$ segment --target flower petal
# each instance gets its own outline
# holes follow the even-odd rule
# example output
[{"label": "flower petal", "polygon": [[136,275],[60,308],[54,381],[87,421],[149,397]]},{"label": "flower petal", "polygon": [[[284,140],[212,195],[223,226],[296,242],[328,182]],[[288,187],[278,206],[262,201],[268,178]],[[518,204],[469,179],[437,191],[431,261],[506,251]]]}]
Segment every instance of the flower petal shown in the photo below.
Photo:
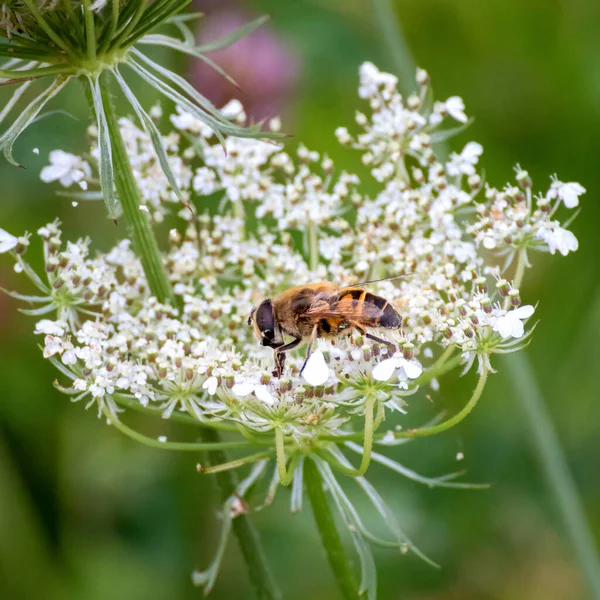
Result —
[{"label": "flower petal", "polygon": [[268,405],[272,405],[275,404],[275,399],[271,393],[266,385],[257,385],[254,390],[255,395],[259,400]]},{"label": "flower petal", "polygon": [[398,364],[397,358],[390,358],[382,361],[377,364],[372,370],[371,374],[373,378],[378,381],[387,381],[391,378],[395,371]]},{"label": "flower petal", "polygon": [[6,231],[0,228],[0,253],[8,252],[14,248],[18,243],[18,238],[10,234]]},{"label": "flower petal", "polygon": [[250,383],[237,383],[232,388],[232,392],[235,396],[240,397],[244,397],[250,395],[255,388],[254,384]]},{"label": "flower petal", "polygon": [[410,379],[414,379],[419,378],[423,371],[422,365],[415,359],[409,360],[411,361],[403,360],[402,366],[406,375]]},{"label": "flower petal", "polygon": [[323,385],[329,379],[329,370],[323,354],[319,349],[311,354],[305,367],[302,373],[302,376],[306,382],[313,386]]},{"label": "flower petal", "polygon": [[206,379],[202,385],[202,388],[208,391],[208,394],[212,396],[216,393],[216,391],[218,383],[218,379],[214,376],[211,376]]},{"label": "flower petal", "polygon": [[526,319],[530,317],[534,314],[535,308],[531,305],[525,305],[520,307],[513,310],[512,314],[520,319]]}]

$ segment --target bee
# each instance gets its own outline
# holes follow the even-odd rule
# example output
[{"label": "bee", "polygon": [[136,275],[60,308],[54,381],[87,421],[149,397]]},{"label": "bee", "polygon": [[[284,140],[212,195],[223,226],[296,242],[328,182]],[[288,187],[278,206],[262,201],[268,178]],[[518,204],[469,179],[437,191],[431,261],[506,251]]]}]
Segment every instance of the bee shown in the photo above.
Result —
[{"label": "bee", "polygon": [[[254,327],[255,334],[263,346],[273,348],[275,364],[274,377],[281,377],[285,364],[286,352],[295,348],[303,341],[307,340],[307,349],[305,361],[300,372],[302,373],[311,354],[312,348],[317,338],[333,338],[356,330],[369,339],[386,345],[392,352],[396,352],[396,345],[367,332],[367,328],[399,329],[402,325],[402,318],[389,301],[378,295],[369,292],[360,285],[339,287],[329,281],[290,288],[277,296],[263,300],[251,313],[248,319],[248,324]],[[283,335],[289,336],[294,339],[286,344]]]}]

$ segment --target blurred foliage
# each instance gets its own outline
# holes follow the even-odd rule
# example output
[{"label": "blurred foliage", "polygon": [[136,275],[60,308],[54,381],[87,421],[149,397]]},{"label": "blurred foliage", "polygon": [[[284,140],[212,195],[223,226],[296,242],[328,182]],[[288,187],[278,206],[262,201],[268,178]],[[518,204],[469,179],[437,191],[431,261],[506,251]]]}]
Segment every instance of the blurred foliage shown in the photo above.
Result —
[{"label": "blurred foliage", "polygon": [[[600,179],[595,145],[600,137],[600,4],[594,0],[559,1],[398,0],[395,9],[417,63],[430,72],[437,96],[461,95],[476,123],[452,144],[458,148],[471,138],[483,143],[487,181],[497,186],[510,179],[518,160],[542,190],[555,171],[563,181],[580,181],[587,189],[582,214],[572,227],[581,242],[579,252],[564,259],[547,257],[524,287],[524,301],[541,299],[537,314],[541,320],[529,351],[597,538],[600,534],[600,480],[598,476],[600,370],[597,366],[597,345],[600,333],[600,205],[597,201]],[[194,468],[199,457],[164,453],[136,445],[52,389],[55,370],[39,356],[31,318],[17,315],[18,303],[0,294],[0,596],[4,598],[169,599],[198,598],[202,593],[191,586],[191,569],[206,566],[215,547],[218,530],[217,499],[209,477],[199,477]],[[381,599],[440,600],[464,599],[497,600],[587,598],[585,587],[531,447],[522,412],[511,394],[503,371],[493,377],[476,412],[457,428],[435,440],[421,440],[397,449],[397,459],[429,475],[456,469],[455,454],[463,451],[469,480],[495,483],[489,491],[429,490],[373,466],[368,475],[395,509],[408,534],[443,567],[439,572],[411,557],[378,550]],[[365,59],[389,69],[394,64],[381,44],[367,0],[258,0],[239,3],[248,15],[271,13],[270,29],[298,61],[300,74],[283,110],[285,129],[311,148],[327,152],[344,166],[357,167],[357,158],[338,146],[332,131],[339,125],[350,125],[357,106],[357,66]],[[53,147],[80,153],[86,146],[87,108],[74,86],[54,104],[63,111],[38,121],[18,142],[16,152],[27,171],[0,162],[0,226],[15,234],[34,230],[59,215],[70,237],[93,235],[97,247],[106,248],[125,233],[106,219],[102,203],[82,203],[76,208],[38,181],[39,170]],[[281,490],[273,507],[254,516],[286,599],[335,598],[337,593],[308,510],[290,516],[287,490]],[[212,599],[253,598],[237,548],[232,543]],[[444,381],[438,404],[453,410],[465,401],[472,381]],[[2,260],[0,278],[4,287],[18,288],[21,279]],[[209,15],[217,2],[198,3]],[[156,424],[140,417],[139,427],[156,428]],[[0,104],[10,91],[2,89]]]}]

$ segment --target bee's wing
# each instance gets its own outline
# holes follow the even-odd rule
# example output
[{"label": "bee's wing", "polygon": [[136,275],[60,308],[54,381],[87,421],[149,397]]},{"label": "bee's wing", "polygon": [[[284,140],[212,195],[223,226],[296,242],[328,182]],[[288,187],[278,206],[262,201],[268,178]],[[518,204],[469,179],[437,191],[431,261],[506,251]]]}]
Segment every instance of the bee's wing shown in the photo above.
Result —
[{"label": "bee's wing", "polygon": [[377,323],[383,315],[383,310],[379,307],[372,303],[364,302],[360,303],[342,291],[326,299],[316,299],[307,310],[305,314],[308,318],[315,320],[332,318],[344,320],[368,325]]}]

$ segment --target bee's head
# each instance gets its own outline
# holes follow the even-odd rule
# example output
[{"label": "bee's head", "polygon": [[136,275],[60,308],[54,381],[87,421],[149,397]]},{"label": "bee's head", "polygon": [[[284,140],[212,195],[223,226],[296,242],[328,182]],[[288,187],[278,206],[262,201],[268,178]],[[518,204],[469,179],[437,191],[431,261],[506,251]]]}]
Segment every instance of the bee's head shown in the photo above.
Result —
[{"label": "bee's head", "polygon": [[272,346],[275,338],[275,334],[276,324],[271,300],[267,299],[253,309],[248,319],[248,324],[253,326],[258,339],[260,340],[263,346]]}]

